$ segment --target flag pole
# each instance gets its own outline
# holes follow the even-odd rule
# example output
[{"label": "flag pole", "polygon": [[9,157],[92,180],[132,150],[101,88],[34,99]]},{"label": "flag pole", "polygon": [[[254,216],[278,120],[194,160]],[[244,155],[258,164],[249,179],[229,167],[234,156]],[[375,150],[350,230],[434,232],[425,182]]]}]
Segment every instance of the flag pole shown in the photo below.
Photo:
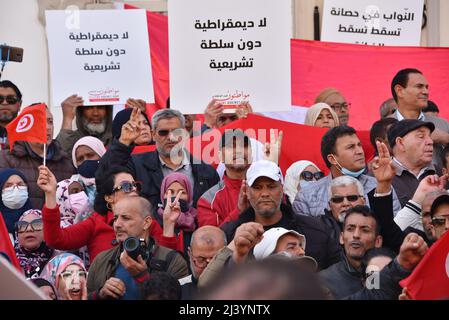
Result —
[{"label": "flag pole", "polygon": [[44,150],[43,161],[43,165],[46,166],[46,143],[44,143]]}]

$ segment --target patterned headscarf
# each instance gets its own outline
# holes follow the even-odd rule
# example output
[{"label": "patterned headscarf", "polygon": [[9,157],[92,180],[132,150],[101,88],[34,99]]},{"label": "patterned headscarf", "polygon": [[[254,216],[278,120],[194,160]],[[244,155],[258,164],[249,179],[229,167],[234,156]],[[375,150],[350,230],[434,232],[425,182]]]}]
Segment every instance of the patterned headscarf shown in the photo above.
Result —
[{"label": "patterned headscarf", "polygon": [[[18,239],[18,235],[16,230],[15,249],[17,258],[22,269],[24,270],[26,278],[37,278],[42,271],[44,267],[51,258],[54,253],[54,249],[47,246],[43,240],[40,245],[37,249],[30,251],[20,246]],[[23,221],[26,216],[32,214],[42,218],[41,211],[36,209],[32,209],[23,213],[23,214],[19,219],[19,221]]]},{"label": "patterned headscarf", "polygon": [[77,215],[72,208],[70,201],[69,193],[69,189],[70,185],[74,182],[78,182],[84,188],[86,193],[86,188],[83,183],[83,182],[78,179],[79,175],[73,175],[70,179],[66,179],[61,181],[57,184],[56,197],[56,201],[59,206],[61,217],[61,221],[60,226],[63,228],[67,227],[82,221],[86,219],[91,215],[93,210],[86,212],[80,213]]},{"label": "patterned headscarf", "polygon": [[[60,274],[70,265],[74,264],[81,267],[84,271],[88,272],[87,271],[82,260],[77,256],[73,254],[69,253],[63,253],[56,256],[49,261],[42,272],[41,277],[45,279],[51,283],[57,289],[59,284]],[[59,294],[57,298],[60,298]]]}]

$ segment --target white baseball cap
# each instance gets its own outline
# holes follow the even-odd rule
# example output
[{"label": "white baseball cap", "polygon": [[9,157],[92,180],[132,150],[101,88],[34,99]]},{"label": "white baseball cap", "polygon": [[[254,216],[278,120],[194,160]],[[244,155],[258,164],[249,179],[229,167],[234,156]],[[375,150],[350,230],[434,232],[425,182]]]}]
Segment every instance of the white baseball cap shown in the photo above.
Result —
[{"label": "white baseball cap", "polygon": [[259,260],[263,259],[271,255],[274,251],[280,238],[284,235],[290,233],[296,236],[302,240],[304,251],[305,249],[306,241],[305,236],[293,230],[288,230],[281,227],[272,228],[264,232],[263,238],[254,248],[253,253],[256,259]]},{"label": "white baseball cap", "polygon": [[260,161],[253,162],[247,171],[246,175],[247,183],[251,187],[257,178],[262,177],[267,177],[275,181],[280,181],[283,185],[283,179],[281,170],[278,165],[271,161],[265,160],[258,160]]}]

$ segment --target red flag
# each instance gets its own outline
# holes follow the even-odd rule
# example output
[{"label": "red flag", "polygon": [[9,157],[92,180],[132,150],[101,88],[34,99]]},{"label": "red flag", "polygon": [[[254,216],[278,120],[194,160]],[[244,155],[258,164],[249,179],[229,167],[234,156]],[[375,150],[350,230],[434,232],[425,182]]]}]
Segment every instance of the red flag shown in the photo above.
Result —
[{"label": "red flag", "polygon": [[432,300],[445,298],[449,298],[449,232],[447,232],[435,243],[434,243],[415,269],[410,276],[400,282],[400,285],[407,288],[407,291],[410,297],[415,300]]},{"label": "red flag", "polygon": [[22,270],[20,266],[16,257],[15,251],[13,247],[5,224],[3,218],[3,217],[0,213],[0,252],[6,254],[8,257],[12,265],[22,272]]},{"label": "red flag", "polygon": [[45,143],[47,142],[46,125],[46,105],[42,103],[42,104],[33,105],[25,108],[16,118],[5,127],[8,133],[8,138],[10,145],[10,150],[12,150],[15,141],[19,141],[38,142]]}]

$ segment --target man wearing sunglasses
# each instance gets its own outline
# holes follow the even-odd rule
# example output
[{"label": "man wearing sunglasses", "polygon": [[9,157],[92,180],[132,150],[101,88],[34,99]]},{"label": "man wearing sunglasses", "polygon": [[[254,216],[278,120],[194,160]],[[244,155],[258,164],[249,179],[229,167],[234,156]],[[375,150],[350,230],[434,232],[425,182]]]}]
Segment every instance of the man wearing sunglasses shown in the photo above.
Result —
[{"label": "man wearing sunglasses", "polygon": [[135,145],[134,141],[141,134],[137,121],[140,111],[139,109],[134,109],[128,122],[124,125],[119,140],[115,139],[106,153],[102,158],[96,174],[97,178],[102,177],[110,166],[115,165],[128,166],[135,174],[136,180],[142,181],[142,195],[150,200],[151,204],[156,207],[160,200],[160,188],[163,178],[173,172],[179,172],[185,174],[191,181],[193,188],[193,206],[195,207],[200,196],[209,189],[219,182],[219,176],[213,167],[193,157],[184,147],[188,134],[185,130],[185,118],[179,111],[171,109],[158,110],[152,117],[152,128],[153,138],[156,143],[157,150],[155,151],[131,155]]},{"label": "man wearing sunglasses", "polygon": [[[302,188],[297,194],[293,203],[293,208],[296,213],[312,216],[320,216],[325,214],[324,208],[330,210],[328,199],[330,199],[329,192],[329,187],[333,179],[342,176],[349,176],[355,178],[362,184],[365,198],[365,203],[368,203],[368,193],[377,187],[376,178],[365,174],[366,166],[364,150],[355,130],[351,127],[345,126],[340,126],[329,129],[323,137],[321,143],[321,151],[322,157],[330,171],[329,175],[319,180],[313,184]],[[394,189],[392,190],[393,202],[393,209],[395,213],[402,209]]]},{"label": "man wearing sunglasses", "polygon": [[0,81],[0,150],[7,149],[7,133],[4,127],[12,121],[17,116],[21,106],[22,102],[22,95],[20,91],[16,85],[9,80]]},{"label": "man wearing sunglasses", "polygon": [[447,193],[443,194],[436,198],[431,207],[430,213],[431,217],[431,224],[432,224],[436,240],[440,239],[449,229],[449,194]]}]

